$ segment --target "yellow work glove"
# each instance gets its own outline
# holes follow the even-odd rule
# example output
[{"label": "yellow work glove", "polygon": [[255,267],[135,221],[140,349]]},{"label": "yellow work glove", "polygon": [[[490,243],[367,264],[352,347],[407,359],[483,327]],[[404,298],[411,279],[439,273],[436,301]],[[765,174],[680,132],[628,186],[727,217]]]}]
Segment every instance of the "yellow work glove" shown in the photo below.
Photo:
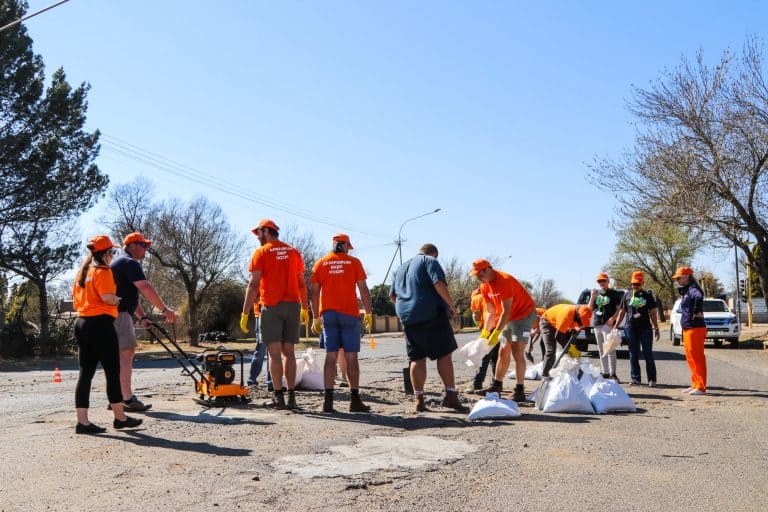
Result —
[{"label": "yellow work glove", "polygon": [[312,323],[312,327],[311,328],[313,333],[319,335],[322,329],[322,320],[319,318],[314,318]]},{"label": "yellow work glove", "polygon": [[569,346],[568,352],[569,356],[570,356],[575,359],[579,359],[581,355],[581,352],[577,349],[575,345],[574,346],[573,344]]},{"label": "yellow work glove", "polygon": [[300,315],[300,323],[303,325],[308,325],[309,323],[309,313],[307,309],[302,309]]},{"label": "yellow work glove", "polygon": [[490,339],[489,338],[491,334],[489,330],[483,329],[482,329],[480,334],[480,338],[486,339]]},{"label": "yellow work glove", "polygon": [[241,316],[239,325],[241,329],[244,334],[248,334],[248,325],[249,315],[246,313],[242,313]]},{"label": "yellow work glove", "polygon": [[372,314],[365,313],[363,321],[364,330],[365,329],[370,335],[372,327],[373,323],[373,319]]},{"label": "yellow work glove", "polygon": [[489,342],[489,346],[492,347],[499,343],[499,337],[501,333],[501,331],[497,329],[493,329],[495,330],[491,333],[489,339],[488,337]]}]

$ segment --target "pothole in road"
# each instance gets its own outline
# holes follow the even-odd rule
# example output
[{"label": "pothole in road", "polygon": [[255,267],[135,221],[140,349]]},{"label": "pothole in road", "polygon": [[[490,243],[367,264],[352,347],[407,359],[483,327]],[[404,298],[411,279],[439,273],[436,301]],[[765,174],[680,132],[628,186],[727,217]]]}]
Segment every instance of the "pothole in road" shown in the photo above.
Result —
[{"label": "pothole in road", "polygon": [[453,462],[478,449],[463,441],[446,440],[431,436],[390,437],[384,436],[374,436],[359,441],[352,445],[344,445],[331,447],[328,452],[312,455],[297,455],[284,457],[272,463],[274,468],[308,478],[350,476],[383,469],[414,468],[440,462]]}]

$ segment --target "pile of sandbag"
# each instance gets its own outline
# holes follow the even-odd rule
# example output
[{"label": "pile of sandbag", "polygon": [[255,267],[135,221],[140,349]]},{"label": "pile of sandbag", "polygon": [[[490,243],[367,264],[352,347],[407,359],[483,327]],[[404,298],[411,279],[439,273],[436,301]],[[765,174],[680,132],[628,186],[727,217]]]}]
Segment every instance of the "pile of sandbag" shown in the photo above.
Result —
[{"label": "pile of sandbag", "polygon": [[536,402],[537,407],[544,412],[577,413],[601,413],[619,411],[629,411],[634,412],[636,408],[632,400],[616,381],[603,378],[598,369],[586,362],[582,363],[568,356],[564,356],[558,367],[550,372],[551,379],[543,382],[541,386],[530,395],[528,399]]},{"label": "pile of sandbag", "polygon": [[521,416],[517,403],[511,400],[501,399],[498,393],[492,392],[488,392],[486,396],[475,404],[468,416],[468,420],[495,419],[517,417]]}]

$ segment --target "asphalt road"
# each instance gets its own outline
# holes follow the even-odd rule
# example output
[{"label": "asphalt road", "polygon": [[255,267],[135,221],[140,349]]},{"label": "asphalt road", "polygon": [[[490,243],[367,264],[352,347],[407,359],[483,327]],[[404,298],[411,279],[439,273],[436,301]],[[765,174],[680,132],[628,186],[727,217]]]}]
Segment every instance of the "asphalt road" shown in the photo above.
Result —
[{"label": "asphalt road", "polygon": [[[374,414],[318,414],[321,398],[317,392],[299,393],[300,413],[274,411],[260,406],[267,393],[257,392],[251,405],[243,408],[203,408],[193,402],[191,380],[181,374],[175,361],[139,361],[135,379],[137,395],[153,404],[141,429],[133,432],[111,430],[98,437],[74,435],[73,391],[77,373],[71,361],[51,362],[62,369],[64,383],[52,384],[52,368],[33,370],[4,366],[0,374],[0,425],[3,435],[3,463],[0,467],[0,511],[73,510],[177,510],[222,508],[256,510],[533,510],[763,510],[767,501],[768,439],[765,428],[768,417],[768,351],[707,348],[710,395],[696,398],[679,393],[689,383],[682,349],[663,341],[656,345],[659,388],[625,386],[638,407],[638,412],[606,415],[546,414],[524,406],[519,420],[476,422],[438,408],[441,388],[432,363],[429,368],[429,402],[438,412],[414,414],[410,398],[402,393],[403,340],[378,336],[375,352],[365,345],[362,352],[363,396],[374,408]],[[99,371],[93,388],[91,418],[96,424],[109,425],[103,377]],[[472,372],[457,361],[456,367],[462,389],[469,382]],[[628,381],[628,360],[619,359],[620,377]],[[337,405],[342,412],[348,393],[341,388]],[[459,335],[461,343],[473,336]]]}]

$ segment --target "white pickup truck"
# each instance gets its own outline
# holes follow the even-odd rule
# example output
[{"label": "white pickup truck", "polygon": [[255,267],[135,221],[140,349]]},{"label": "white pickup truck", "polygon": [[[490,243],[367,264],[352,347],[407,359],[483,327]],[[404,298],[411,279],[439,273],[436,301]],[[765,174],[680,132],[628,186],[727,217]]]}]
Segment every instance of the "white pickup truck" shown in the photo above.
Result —
[{"label": "white pickup truck", "polygon": [[[703,299],[703,310],[704,318],[707,329],[707,338],[714,341],[715,346],[721,346],[724,340],[728,340],[733,348],[738,347],[740,330],[736,315],[730,311],[726,302],[720,299],[710,298]],[[670,314],[670,339],[674,345],[680,345],[682,336],[680,304],[682,299],[677,299]]]}]

